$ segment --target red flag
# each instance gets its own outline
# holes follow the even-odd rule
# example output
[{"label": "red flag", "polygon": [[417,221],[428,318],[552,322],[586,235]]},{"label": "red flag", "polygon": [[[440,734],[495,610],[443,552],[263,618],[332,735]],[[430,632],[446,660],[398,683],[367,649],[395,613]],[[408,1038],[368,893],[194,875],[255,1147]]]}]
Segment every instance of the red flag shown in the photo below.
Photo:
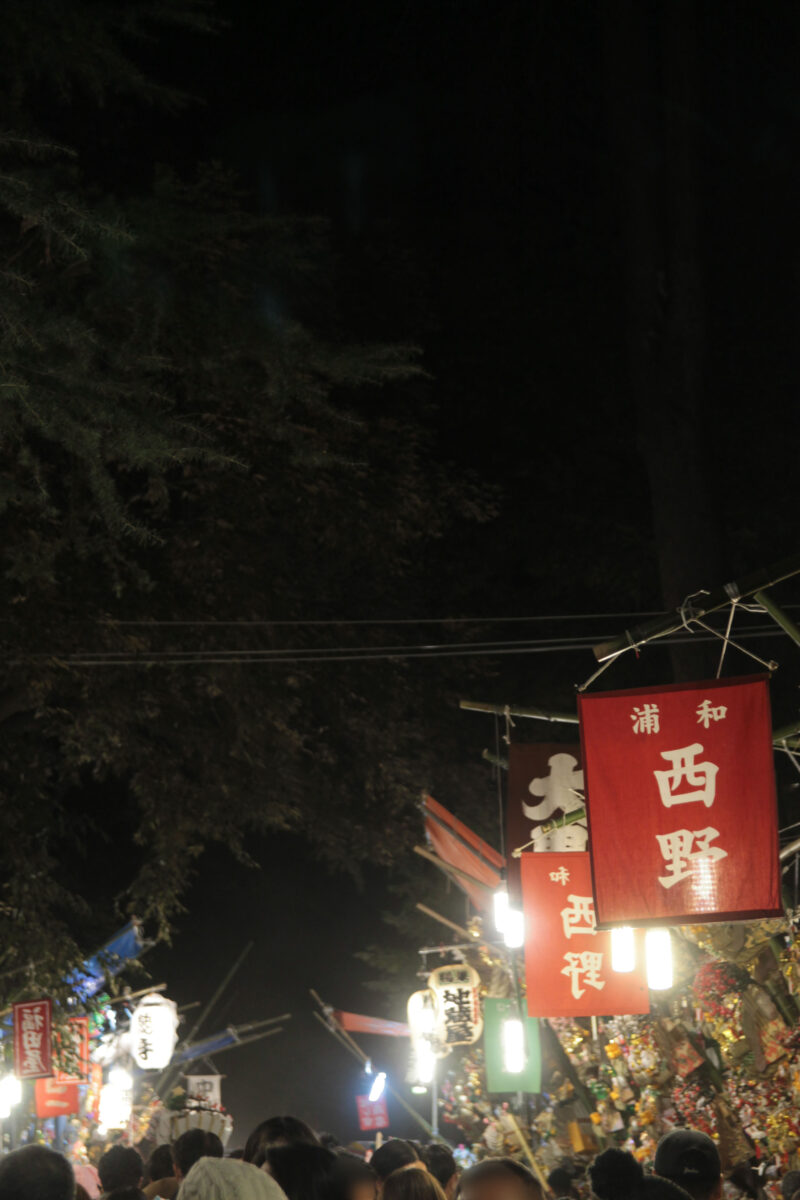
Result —
[{"label": "red flag", "polygon": [[410,1027],[405,1023],[336,1010],[333,1015],[345,1031],[397,1037],[410,1037]]},{"label": "red flag", "polygon": [[379,1130],[389,1127],[388,1111],[385,1096],[375,1101],[370,1101],[367,1095],[356,1096],[359,1121],[359,1127],[362,1131]]},{"label": "red flag", "polygon": [[48,999],[13,1004],[14,1050],[15,1075],[20,1079],[48,1077],[52,1075],[52,1001]]},{"label": "red flag", "polygon": [[[534,849],[529,845],[538,829],[547,823],[560,820],[584,807],[583,792],[583,774],[580,768],[580,747],[572,744],[544,743],[513,743],[509,748],[508,795],[506,810],[506,844],[508,852],[507,873],[509,897],[512,907],[521,908],[520,860],[513,857],[513,850],[524,847]],[[585,816],[581,821],[569,824],[539,838],[535,845],[536,852],[555,851],[585,851],[587,847],[587,830]]]},{"label": "red flag", "polygon": [[493,892],[500,886],[501,872],[505,865],[505,859],[496,851],[440,804],[430,797],[424,799],[425,828],[437,854],[446,864],[464,872],[475,880],[474,884],[460,876],[454,876],[455,880],[480,911],[491,912],[493,905]]},{"label": "red flag", "polygon": [[635,934],[635,969],[626,973],[614,972],[611,962],[611,933],[596,930],[589,853],[567,852],[563,853],[524,853],[521,857],[523,898],[525,919],[525,961],[528,1013],[534,1017],[552,1017],[637,1014],[649,1012],[649,999],[646,981],[643,931]]},{"label": "red flag", "polygon": [[765,677],[758,676],[578,696],[597,919],[603,925],[725,921],[782,915],[774,770],[769,695]]},{"label": "red flag", "polygon": [[51,1078],[41,1078],[36,1080],[35,1089],[35,1096],[36,1116],[40,1119],[78,1114],[80,1110],[80,1102],[79,1087],[77,1083],[63,1083]]},{"label": "red flag", "polygon": [[84,1083],[88,1081],[89,1075],[89,1018],[84,1016],[70,1018],[68,1025],[67,1045],[61,1047],[60,1059],[64,1064],[68,1061],[76,1067],[77,1071],[70,1074],[62,1070],[55,1070],[55,1078],[58,1083]]}]

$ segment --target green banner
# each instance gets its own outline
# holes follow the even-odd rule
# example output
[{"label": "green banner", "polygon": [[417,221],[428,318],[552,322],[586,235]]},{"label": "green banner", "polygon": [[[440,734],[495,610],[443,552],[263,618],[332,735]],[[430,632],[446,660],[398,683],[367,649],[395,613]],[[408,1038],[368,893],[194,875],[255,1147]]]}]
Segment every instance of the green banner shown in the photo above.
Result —
[{"label": "green banner", "polygon": [[516,1092],[537,1093],[541,1091],[541,1057],[538,1019],[523,1015],[522,1020],[527,1052],[526,1065],[520,1073],[510,1073],[505,1069],[502,1027],[504,1020],[520,1016],[515,1000],[510,999],[487,998],[484,1002],[484,1041],[487,1084],[487,1091],[491,1094]]}]

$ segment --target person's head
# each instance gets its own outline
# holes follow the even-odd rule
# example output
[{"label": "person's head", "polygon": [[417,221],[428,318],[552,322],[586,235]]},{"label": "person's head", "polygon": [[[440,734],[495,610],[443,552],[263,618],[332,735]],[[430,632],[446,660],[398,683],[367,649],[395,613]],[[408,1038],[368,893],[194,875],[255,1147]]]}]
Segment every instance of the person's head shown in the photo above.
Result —
[{"label": "person's head", "polygon": [[445,1194],[439,1182],[426,1170],[415,1170],[402,1167],[385,1180],[382,1191],[382,1200],[445,1200]]},{"label": "person's head", "polygon": [[277,1146],[268,1151],[263,1169],[269,1172],[290,1200],[340,1200],[336,1172],[337,1156],[330,1150],[322,1146],[305,1143]]},{"label": "person's head", "polygon": [[0,1159],[0,1196],[5,1200],[73,1200],[75,1186],[74,1176],[71,1166],[63,1156],[43,1146],[33,1145],[11,1152]]},{"label": "person's head", "polygon": [[155,1182],[173,1176],[173,1157],[172,1148],[167,1142],[156,1148],[151,1155],[147,1165],[148,1182]]},{"label": "person's head", "polygon": [[144,1194],[139,1187],[126,1187],[124,1188],[115,1189],[104,1196],[104,1200],[144,1200]]},{"label": "person's head", "polygon": [[278,1184],[267,1173],[241,1161],[231,1159],[203,1157],[194,1165],[181,1185],[180,1194],[181,1200],[286,1200]]},{"label": "person's head", "polygon": [[141,1182],[143,1170],[142,1158],[134,1148],[115,1145],[103,1154],[98,1163],[98,1172],[104,1194],[123,1188],[138,1188]]},{"label": "person's head", "polygon": [[601,1200],[687,1200],[688,1192],[667,1178],[655,1175],[645,1175],[643,1168],[630,1153],[613,1148],[600,1153],[593,1161],[589,1168],[589,1175],[593,1192]]},{"label": "person's head", "polygon": [[420,1163],[420,1158],[414,1146],[408,1141],[392,1137],[377,1149],[369,1161],[381,1184],[398,1169]]},{"label": "person's head", "polygon": [[319,1140],[313,1130],[302,1120],[291,1116],[281,1116],[268,1119],[256,1127],[249,1136],[245,1146],[243,1160],[260,1168],[266,1160],[267,1153],[271,1148],[284,1145],[301,1144],[319,1145]]},{"label": "person's head", "polygon": [[720,1200],[722,1193],[722,1175],[720,1155],[716,1145],[711,1138],[701,1132],[689,1129],[675,1129],[663,1137],[658,1143],[654,1163],[654,1173],[677,1184],[690,1194],[694,1200]]},{"label": "person's head", "polygon": [[74,1196],[75,1200],[91,1200],[89,1194],[81,1184],[76,1183]]},{"label": "person's head", "polygon": [[334,1171],[337,1183],[336,1189],[342,1200],[375,1200],[377,1188],[377,1177],[369,1164],[355,1154],[341,1150],[337,1155],[336,1165]]},{"label": "person's head", "polygon": [[451,1149],[442,1143],[431,1143],[423,1150],[428,1170],[439,1183],[444,1191],[448,1200],[453,1200],[458,1183],[459,1175],[458,1167]]},{"label": "person's head", "polygon": [[172,1154],[175,1178],[182,1180],[186,1177],[193,1166],[203,1157],[222,1158],[224,1154],[224,1149],[221,1141],[216,1134],[196,1128],[186,1131],[177,1138],[172,1147]]},{"label": "person's head", "polygon": [[572,1173],[565,1167],[557,1167],[547,1176],[547,1184],[553,1194],[556,1198],[565,1197],[577,1198],[578,1193],[574,1186]]},{"label": "person's head", "polygon": [[529,1168],[513,1159],[507,1157],[485,1159],[467,1170],[461,1175],[457,1192],[458,1200],[543,1200],[542,1190],[535,1176]]},{"label": "person's head", "polygon": [[783,1176],[780,1187],[783,1200],[793,1200],[795,1192],[800,1191],[800,1171],[796,1170],[790,1170]]}]

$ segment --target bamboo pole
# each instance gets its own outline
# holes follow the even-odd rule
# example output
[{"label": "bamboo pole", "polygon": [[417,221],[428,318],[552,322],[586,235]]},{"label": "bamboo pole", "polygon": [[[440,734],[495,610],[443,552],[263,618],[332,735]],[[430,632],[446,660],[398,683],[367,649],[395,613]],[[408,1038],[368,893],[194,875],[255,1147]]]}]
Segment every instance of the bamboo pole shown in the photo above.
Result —
[{"label": "bamboo pole", "polygon": [[480,944],[480,939],[473,937],[468,930],[438,913],[422,903],[418,902],[415,907],[421,912],[453,930],[461,937],[475,944]]},{"label": "bamboo pole", "polygon": [[511,1122],[518,1138],[521,1144],[526,1157],[543,1190],[543,1193],[546,1197],[550,1191],[546,1179],[528,1142],[523,1133],[515,1116],[509,1109],[506,1114]]},{"label": "bamboo pole", "polygon": [[800,646],[800,630],[794,622],[779,607],[765,591],[759,590],[753,594],[754,600],[763,607],[772,618],[796,644]]},{"label": "bamboo pole", "polygon": [[449,876],[456,876],[456,882],[460,879],[466,880],[469,884],[483,889],[491,893],[495,890],[491,885],[483,883],[467,872],[445,863],[434,853],[421,846],[414,846],[414,853],[432,863]]},{"label": "bamboo pole", "polygon": [[531,706],[510,706],[465,700],[460,700],[459,705],[461,710],[491,713],[502,716],[518,717],[541,720],[556,723],[578,724],[577,713],[573,714],[554,711]]},{"label": "bamboo pole", "polygon": [[[364,1065],[370,1060],[365,1053],[341,1027],[332,1017],[327,1017],[315,1011],[314,1016],[337,1041]],[[435,1133],[430,1123],[426,1120],[386,1081],[386,1089],[405,1110],[425,1131],[428,1136],[438,1141],[445,1141]],[[312,989],[311,994],[326,1014],[331,1011],[328,1006],[323,1003],[317,993]]]},{"label": "bamboo pole", "polygon": [[[747,575],[739,582],[731,582],[704,595],[694,595],[691,615],[702,617],[726,607],[733,600],[749,597],[800,573],[800,558],[795,555],[768,568],[763,568]],[[627,631],[611,640],[597,644],[593,649],[596,659],[601,663],[631,649],[635,649],[654,639],[668,636],[684,628],[684,614],[676,610]],[[687,612],[686,619],[691,619]]]}]

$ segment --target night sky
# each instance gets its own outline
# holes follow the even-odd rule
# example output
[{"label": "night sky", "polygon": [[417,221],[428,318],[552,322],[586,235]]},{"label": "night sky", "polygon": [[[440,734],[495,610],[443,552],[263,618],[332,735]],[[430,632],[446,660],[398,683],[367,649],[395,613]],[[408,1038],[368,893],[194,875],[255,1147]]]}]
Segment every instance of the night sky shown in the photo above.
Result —
[{"label": "night sky", "polygon": [[[215,38],[170,33],[145,50],[151,68],[202,100],[175,118],[118,108],[97,119],[92,169],[118,189],[130,189],[160,159],[187,170],[197,159],[218,158],[238,170],[265,213],[329,217],[340,250],[366,265],[377,290],[354,301],[366,336],[418,340],[432,378],[430,428],[440,455],[503,489],[498,519],[462,544],[441,546],[437,563],[450,605],[463,614],[650,611],[663,605],[638,410],[626,367],[623,240],[608,132],[610,87],[603,68],[604,6],[589,3],[392,0],[280,4],[237,1],[218,6],[228,26]],[[697,110],[700,255],[706,290],[705,408],[699,419],[705,480],[717,526],[716,548],[725,578],[793,551],[796,496],[797,285],[800,256],[797,238],[800,8],[783,2],[762,6],[728,0],[699,6]],[[256,943],[248,962],[202,1033],[291,1010],[294,1017],[284,1034],[219,1056],[224,1101],[237,1119],[236,1145],[258,1120],[290,1111],[346,1140],[357,1135],[354,1098],[364,1082],[356,1065],[313,1020],[309,986],[337,1006],[403,1019],[363,985],[371,973],[353,954],[383,936],[379,913],[392,903],[382,873],[367,871],[361,885],[314,864],[300,839],[281,834],[251,848],[262,869],[250,872],[217,850],[204,856],[171,944],[150,953],[145,966],[179,1003],[206,999],[248,939]],[[532,669],[522,662],[497,664],[489,699],[544,703],[554,676],[567,688],[593,670],[590,653]],[[659,5],[643,3],[649,30],[646,105],[659,108]],[[489,723],[464,715],[464,740],[476,757],[492,737]],[[361,1040],[377,1061],[405,1070],[394,1046]],[[623,619],[581,624],[579,632],[601,636],[625,628]],[[443,615],[436,580],[432,580],[427,615]],[[685,487],[681,461],[670,460],[676,491]],[[391,1132],[413,1134],[408,1120],[398,1119]],[[693,580],[697,588],[723,582],[715,575]],[[655,677],[668,668],[654,650]]]}]

